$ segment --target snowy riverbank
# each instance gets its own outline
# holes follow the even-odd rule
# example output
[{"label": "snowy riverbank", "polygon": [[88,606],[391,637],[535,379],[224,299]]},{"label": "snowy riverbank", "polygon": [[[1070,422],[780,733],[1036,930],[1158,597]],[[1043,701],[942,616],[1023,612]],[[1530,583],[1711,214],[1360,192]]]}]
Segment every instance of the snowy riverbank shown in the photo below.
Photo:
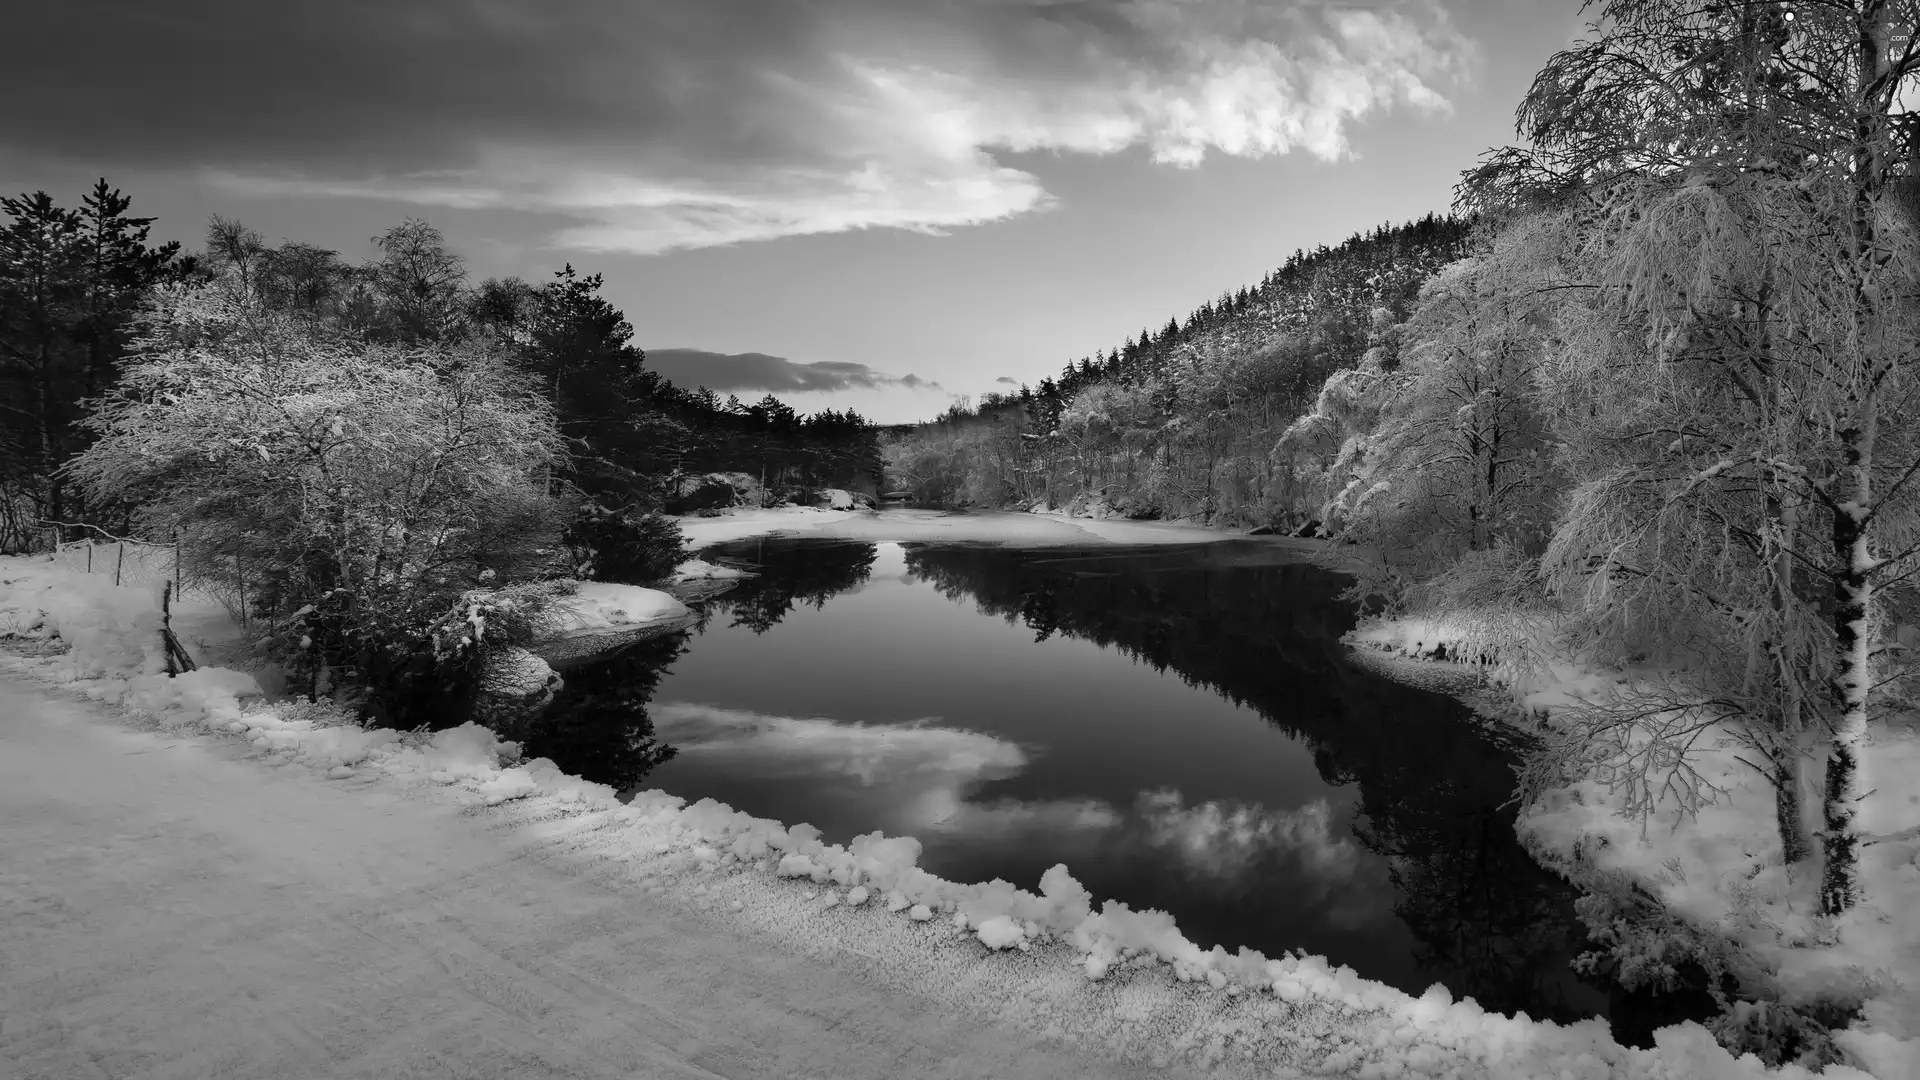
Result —
[{"label": "snowy riverbank", "polygon": [[[218,1023],[167,1030],[158,1018],[197,1016],[176,1004],[268,963],[274,934],[234,934],[248,918],[279,919],[270,882],[251,882],[208,918],[159,928],[169,959],[123,985],[125,939],[86,930],[153,907],[136,884],[115,888],[145,844],[164,851],[217,822],[309,821],[277,799],[321,799],[310,819],[331,831],[325,844],[297,832],[281,845],[268,824],[251,837],[286,880],[354,888],[362,906],[395,922],[419,964],[403,980],[422,991],[384,996],[399,1013],[369,1042],[363,1005],[311,1017],[364,1056],[348,1072],[396,1074],[409,1014],[432,1031],[474,970],[455,942],[427,941],[419,922],[484,923],[566,907],[586,882],[613,899],[595,915],[602,949],[635,939],[653,943],[627,963],[568,945],[565,926],[551,927],[552,946],[623,971],[661,961],[659,941],[679,935],[669,970],[629,976],[646,994],[637,999],[539,971],[539,955],[487,969],[493,996],[549,1018],[531,1026],[625,1035],[633,1019],[715,1040],[778,1027],[767,1018],[838,1010],[854,1028],[841,1040],[818,1031],[801,1047],[808,1069],[836,1075],[880,1075],[856,1064],[892,1039],[911,1056],[924,1024],[963,1046],[986,1047],[996,1026],[1015,1044],[1055,1049],[968,1065],[979,1075],[1124,1075],[1135,1067],[1224,1076],[1702,1077],[1806,1076],[1733,1059],[1696,1024],[1664,1029],[1654,1050],[1620,1048],[1599,1020],[1564,1026],[1490,1014],[1437,988],[1418,999],[1307,957],[1197,949],[1165,915],[1090,898],[1061,866],[1029,885],[949,883],[917,868],[918,842],[870,834],[845,847],[821,844],[817,832],[649,791],[622,807],[608,788],[567,776],[472,724],[428,737],[348,726],[324,709],[266,700],[251,674],[211,667],[172,680],[162,675],[153,597],[35,559],[0,559],[0,628],[33,655],[4,658],[5,675],[58,684],[129,714],[164,739],[110,752],[58,748],[56,728],[99,727],[101,740],[132,738],[103,718],[29,689],[9,690],[4,721],[7,813],[0,827],[9,887],[32,917],[5,921],[0,946],[30,960],[0,973],[0,1002],[9,1017],[0,1052],[50,1076],[83,1075],[61,1031],[66,1008],[88,1011],[88,1050],[128,1058],[166,1031],[180,1056],[164,1074],[195,1074],[182,1062],[259,1064],[248,1047],[265,1040],[310,1062],[327,1048],[296,1016],[291,1029],[224,1036]],[[127,793],[147,790],[138,755],[167,745],[221,766],[183,781],[158,762],[173,800],[157,810]],[[574,1043],[518,1029],[484,1075],[532,1075]],[[436,835],[458,818],[535,873],[475,891],[491,849],[469,836]],[[948,539],[999,540],[1009,527],[987,515],[895,522]],[[820,966],[823,995],[799,977],[769,981],[766,1000],[746,990],[755,964]],[[303,899],[308,936],[346,933],[324,903]],[[99,976],[66,985],[43,974],[53,957]],[[64,888],[87,892],[86,917],[62,915]],[[413,847],[452,852],[409,876]],[[30,811],[36,801],[60,802],[52,828]],[[411,883],[397,894],[368,884],[391,872]],[[140,837],[106,811],[132,805]],[[547,1075],[612,1075],[591,1062]],[[243,1015],[284,1015],[265,1006],[229,1001]],[[351,986],[354,971],[327,970],[329,985]],[[675,1045],[658,1060],[699,1061]],[[688,990],[719,979],[711,996]]]},{"label": "snowy riverbank", "polygon": [[737,540],[776,535],[875,542],[950,542],[995,543],[1033,547],[1050,546],[1184,544],[1232,541],[1253,541],[1307,557],[1326,549],[1328,542],[1271,535],[1252,537],[1242,532],[1213,529],[1196,524],[1066,516],[1063,511],[1027,513],[996,511],[951,512],[917,509],[834,511],[800,507],[731,510],[718,517],[685,516],[678,519],[689,550]]},{"label": "snowy riverbank", "polygon": [[[1730,733],[1716,728],[1700,741],[1696,767],[1722,793],[1695,816],[1683,816],[1669,801],[1645,826],[1619,814],[1621,796],[1591,779],[1563,788],[1522,809],[1516,827],[1523,843],[1542,864],[1581,885],[1642,891],[1687,925],[1727,944],[1746,981],[1786,1006],[1859,1003],[1860,1017],[1835,1040],[1851,1059],[1886,1077],[1920,1076],[1920,835],[1911,828],[1920,822],[1920,729],[1911,716],[1874,728],[1872,793],[1861,809],[1865,830],[1884,839],[1863,849],[1861,869],[1867,900],[1839,919],[1818,917],[1813,867],[1783,865],[1770,782],[1746,763]],[[1474,697],[1496,692],[1501,700],[1487,713],[1523,732],[1536,731],[1572,705],[1604,694],[1610,679],[1560,658],[1523,671],[1497,669],[1487,673],[1449,661],[1483,652],[1466,623],[1439,618],[1415,618],[1366,624],[1349,636],[1360,656],[1394,677]],[[1748,1012],[1749,1024],[1766,1024],[1763,1013]]]}]

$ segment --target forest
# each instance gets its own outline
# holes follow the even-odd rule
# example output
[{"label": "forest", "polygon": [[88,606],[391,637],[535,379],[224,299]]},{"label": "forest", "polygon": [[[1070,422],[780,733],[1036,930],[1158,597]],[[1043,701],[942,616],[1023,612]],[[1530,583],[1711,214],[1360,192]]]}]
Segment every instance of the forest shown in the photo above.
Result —
[{"label": "forest", "polygon": [[1615,3],[1595,4],[1596,33],[1549,60],[1516,112],[1521,145],[1491,150],[1458,184],[1453,211],[1292,257],[1275,274],[1117,347],[1068,364],[1059,377],[885,436],[888,480],[926,502],[1166,519],[1338,538],[1343,567],[1363,564],[1353,591],[1403,615],[1443,615],[1472,628],[1475,653],[1487,663],[1525,666],[1566,654],[1633,677],[1613,696],[1590,703],[1533,757],[1522,791],[1533,795],[1578,776],[1604,776],[1638,813],[1665,799],[1696,809],[1715,794],[1689,763],[1707,731],[1726,724],[1776,793],[1779,839],[1789,862],[1820,855],[1822,911],[1842,912],[1858,900],[1859,802],[1871,791],[1869,723],[1914,706],[1911,675],[1920,569],[1920,220],[1920,133],[1901,100],[1920,59],[1890,4]]}]

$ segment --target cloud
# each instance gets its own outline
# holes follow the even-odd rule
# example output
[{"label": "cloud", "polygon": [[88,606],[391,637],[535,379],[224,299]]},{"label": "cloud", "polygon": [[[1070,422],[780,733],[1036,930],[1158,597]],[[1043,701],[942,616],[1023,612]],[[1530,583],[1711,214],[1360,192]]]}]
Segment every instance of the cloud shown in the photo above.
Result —
[{"label": "cloud", "polygon": [[1363,865],[1360,849],[1349,837],[1332,835],[1332,808],[1324,798],[1288,811],[1273,811],[1257,804],[1210,801],[1187,807],[1180,792],[1165,790],[1140,793],[1134,808],[1146,827],[1145,840],[1151,846],[1177,854],[1191,869],[1221,878],[1242,874],[1261,853],[1289,854],[1323,884],[1350,878]]},{"label": "cloud", "polygon": [[725,757],[737,775],[770,778],[825,775],[847,778],[868,787],[906,783],[952,789],[1010,775],[1025,767],[1029,758],[1017,744],[989,735],[939,726],[929,721],[872,725],[843,722],[825,718],[790,717],[684,703],[665,703],[649,708],[659,737],[686,754]]},{"label": "cloud", "polygon": [[998,377],[994,380],[996,384],[1017,385],[1017,381],[1010,377]]},{"label": "cloud", "polygon": [[585,250],[652,252],[869,228],[940,232],[1040,210],[1052,202],[1038,177],[999,160],[1006,151],[1111,154],[1140,147],[1157,162],[1191,168],[1211,153],[1253,158],[1302,151],[1330,161],[1346,155],[1351,124],[1394,106],[1440,111],[1471,50],[1434,0],[1399,0],[1359,10],[1312,0],[584,0],[561,5],[534,0],[202,0],[186,9],[138,0],[65,0],[31,6],[9,26],[21,40],[87,41],[85,64],[58,49],[24,50],[0,68],[0,96],[37,103],[10,120],[5,142],[19,150],[99,164],[196,172],[226,191],[523,211],[552,219],[555,243]]},{"label": "cloud", "polygon": [[877,390],[897,387],[945,392],[939,385],[910,374],[898,376],[876,371],[860,363],[826,361],[802,363],[763,353],[724,354],[695,349],[648,349],[647,366],[682,388],[690,389],[702,385],[718,393],[740,390],[762,390],[776,394],[844,391],[851,389]]},{"label": "cloud", "polygon": [[1030,758],[1019,745],[996,736],[941,726],[931,720],[892,724],[858,724],[823,718],[789,717],[687,703],[663,703],[648,708],[658,736],[685,756],[708,761],[736,780],[812,780],[829,782],[840,797],[868,803],[868,813],[895,832],[965,834],[971,838],[1004,839],[1016,833],[1101,832],[1120,820],[1110,806],[1097,800],[1001,800],[975,804],[968,797],[986,781],[1010,777],[1025,768]]}]

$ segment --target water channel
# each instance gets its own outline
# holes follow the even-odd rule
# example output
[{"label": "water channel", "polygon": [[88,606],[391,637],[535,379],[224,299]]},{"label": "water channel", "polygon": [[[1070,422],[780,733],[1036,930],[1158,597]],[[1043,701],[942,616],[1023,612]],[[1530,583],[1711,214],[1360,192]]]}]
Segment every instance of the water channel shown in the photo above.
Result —
[{"label": "water channel", "polygon": [[1096,898],[1169,911],[1197,945],[1315,953],[1417,995],[1436,981],[1495,1010],[1563,1021],[1609,1015],[1619,1036],[1642,1044],[1655,1024],[1674,1022],[1679,1001],[1632,998],[1574,974],[1569,962],[1587,946],[1569,887],[1529,860],[1512,833],[1513,755],[1452,699],[1385,680],[1352,663],[1339,639],[1355,618],[1338,576],[1255,540],[1145,547],[1030,548],[960,543],[875,543],[786,539],[723,544],[704,555],[753,567],[760,575],[702,605],[702,622],[687,634],[645,643],[593,667],[569,671],[561,703],[536,729],[526,750],[594,780],[716,799],[758,816],[816,825],[830,843],[877,829],[922,840],[924,868],[955,881],[1003,879],[1032,890],[1045,869],[1063,861]]}]

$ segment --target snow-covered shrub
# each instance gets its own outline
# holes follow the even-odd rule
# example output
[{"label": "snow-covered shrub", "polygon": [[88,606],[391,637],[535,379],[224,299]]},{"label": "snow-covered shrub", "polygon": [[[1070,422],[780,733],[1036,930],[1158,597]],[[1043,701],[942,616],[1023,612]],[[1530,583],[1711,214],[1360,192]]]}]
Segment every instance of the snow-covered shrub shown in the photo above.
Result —
[{"label": "snow-covered shrub", "polygon": [[556,546],[558,527],[547,479],[563,455],[549,406],[504,359],[478,349],[390,349],[296,323],[217,281],[207,286],[163,288],[150,307],[123,377],[87,421],[100,437],[69,469],[91,500],[136,506],[139,524],[155,535],[179,534],[187,583],[232,584],[260,646],[315,682],[322,668],[368,684],[397,713],[434,624],[468,588],[531,571],[528,559]]},{"label": "snow-covered shrub", "polygon": [[537,687],[518,687],[528,680],[508,678],[502,667],[528,667],[525,647],[533,638],[540,613],[556,597],[566,594],[573,582],[528,583],[498,591],[470,590],[424,627],[388,635],[357,650],[365,666],[356,672],[364,688],[363,710],[369,719],[384,726],[446,728],[470,719],[506,721],[510,727],[525,719],[525,706],[551,683],[540,677]]},{"label": "snow-covered shrub", "polygon": [[1737,985],[1741,974],[1756,979],[1758,970],[1750,961],[1735,955],[1728,939],[1699,929],[1638,892],[1628,883],[1605,875],[1587,874],[1579,878],[1586,891],[1575,902],[1575,913],[1586,926],[1593,948],[1576,959],[1574,968],[1586,974],[1609,976],[1629,991],[1647,989],[1657,993],[1670,993],[1693,981],[1724,1005],[1729,984]]},{"label": "snow-covered shrub", "polygon": [[684,556],[684,542],[678,522],[667,516],[654,513],[635,515],[590,503],[583,506],[561,538],[573,557],[574,573],[586,579],[627,584],[643,584],[670,576]]},{"label": "snow-covered shrub", "polygon": [[1797,1007],[1773,1001],[1739,1001],[1720,1016],[1707,1022],[1717,1041],[1735,1055],[1752,1054],[1774,1069],[1789,1063],[1813,1069],[1844,1060],[1833,1036],[1835,1031],[1842,1030],[1857,1017],[1858,1004],[1825,1002]]}]

